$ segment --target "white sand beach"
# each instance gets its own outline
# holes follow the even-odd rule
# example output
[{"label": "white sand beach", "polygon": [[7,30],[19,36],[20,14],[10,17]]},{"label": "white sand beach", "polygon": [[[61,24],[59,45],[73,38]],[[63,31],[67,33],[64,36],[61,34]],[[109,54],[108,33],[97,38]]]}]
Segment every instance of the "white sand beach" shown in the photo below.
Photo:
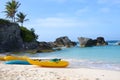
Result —
[{"label": "white sand beach", "polygon": [[0,61],[0,80],[120,80],[120,71],[116,71],[104,70],[95,69],[81,68],[68,68],[70,67],[66,68],[47,68],[39,67],[31,65],[7,65],[2,63],[4,62]]}]

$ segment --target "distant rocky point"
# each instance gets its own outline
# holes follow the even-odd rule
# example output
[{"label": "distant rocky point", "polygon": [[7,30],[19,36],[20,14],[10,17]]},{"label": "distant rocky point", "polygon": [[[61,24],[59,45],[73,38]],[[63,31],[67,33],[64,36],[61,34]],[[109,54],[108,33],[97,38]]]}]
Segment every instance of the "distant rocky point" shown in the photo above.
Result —
[{"label": "distant rocky point", "polygon": [[85,47],[98,46],[108,45],[108,44],[104,39],[103,37],[97,37],[97,39],[94,39],[82,37],[78,37],[79,42],[81,47]]},{"label": "distant rocky point", "polygon": [[39,46],[38,51],[39,52],[42,50],[52,50],[50,49],[56,50],[54,49],[59,50],[62,48],[60,47],[72,47],[77,45],[77,43],[70,40],[67,36],[65,36],[57,38],[54,42],[39,42],[39,44],[38,48]]}]

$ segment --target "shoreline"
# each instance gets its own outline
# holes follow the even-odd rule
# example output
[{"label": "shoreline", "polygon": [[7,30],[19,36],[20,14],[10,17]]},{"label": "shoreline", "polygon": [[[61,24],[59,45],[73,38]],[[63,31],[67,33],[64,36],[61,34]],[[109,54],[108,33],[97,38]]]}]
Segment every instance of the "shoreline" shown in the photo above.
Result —
[{"label": "shoreline", "polygon": [[2,63],[5,61],[0,61],[0,80],[120,80],[120,71],[104,70],[98,69],[82,68],[74,68],[70,67],[64,68],[50,68],[40,67],[32,65],[7,65]]},{"label": "shoreline", "polygon": [[[120,63],[116,63],[112,64],[114,63],[99,61],[97,62],[93,60],[81,59],[75,59],[63,58],[63,59],[60,57],[59,56],[60,59],[68,61],[70,63],[68,67],[71,68],[83,68],[94,69],[107,70],[116,71],[120,71]],[[36,59],[50,59],[59,58],[57,57],[31,57],[29,58]],[[20,55],[16,54],[18,55],[12,54],[14,56],[29,56],[27,55]],[[4,54],[0,54],[0,56],[7,56]]]}]

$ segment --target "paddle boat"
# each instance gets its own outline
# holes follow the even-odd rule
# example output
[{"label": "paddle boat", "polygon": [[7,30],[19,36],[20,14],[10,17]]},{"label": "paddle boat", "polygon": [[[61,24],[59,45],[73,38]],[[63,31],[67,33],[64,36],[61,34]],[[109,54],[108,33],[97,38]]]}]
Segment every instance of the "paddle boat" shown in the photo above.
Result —
[{"label": "paddle boat", "polygon": [[6,56],[5,55],[4,60],[8,61],[13,60],[22,60],[26,61],[28,57],[24,56]]},{"label": "paddle boat", "polygon": [[68,63],[70,62],[59,59],[55,59],[47,60],[33,59],[30,59],[28,58],[27,60],[30,64],[35,65],[42,67],[46,67],[57,68],[63,68],[68,66],[70,64]]}]

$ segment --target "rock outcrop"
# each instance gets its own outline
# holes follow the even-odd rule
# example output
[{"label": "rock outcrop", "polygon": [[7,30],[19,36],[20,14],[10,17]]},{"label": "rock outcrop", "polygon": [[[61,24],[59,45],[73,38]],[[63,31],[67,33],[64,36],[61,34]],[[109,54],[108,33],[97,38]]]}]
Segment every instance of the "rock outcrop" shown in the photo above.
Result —
[{"label": "rock outcrop", "polygon": [[39,45],[40,44],[36,41],[31,41],[33,42],[24,42],[23,45],[23,49],[26,50],[33,49],[37,49]]},{"label": "rock outcrop", "polygon": [[47,42],[39,42],[39,49],[43,50],[48,49],[48,50],[54,48]]},{"label": "rock outcrop", "polygon": [[37,41],[33,40],[35,41],[29,42],[24,42],[21,36],[21,31],[19,25],[17,23],[13,23],[10,22],[6,23],[0,23],[0,52],[11,52],[25,50],[35,49],[39,46],[38,45]]},{"label": "rock outcrop", "polygon": [[76,45],[76,42],[71,41],[67,36],[63,36],[65,37],[61,37],[57,38],[55,42],[54,41],[55,45],[55,46],[60,47],[71,47]]},{"label": "rock outcrop", "polygon": [[104,45],[108,45],[108,44],[104,39],[103,37],[97,37],[96,42],[97,40],[96,44],[97,46]]},{"label": "rock outcrop", "polygon": [[6,52],[11,51],[18,50],[22,49],[23,45],[23,41],[20,35],[20,32],[19,25],[14,23],[10,23],[8,24],[0,24],[0,52]]},{"label": "rock outcrop", "polygon": [[97,46],[108,45],[107,41],[106,43],[103,37],[97,37],[97,39],[94,39],[94,40],[90,38],[80,37],[78,39],[80,43],[81,48],[82,47],[86,47]]},{"label": "rock outcrop", "polygon": [[120,42],[117,44],[120,45]]},{"label": "rock outcrop", "polygon": [[38,49],[37,47],[37,52],[53,52],[54,50],[53,51],[53,46],[50,45],[49,42],[39,42]]},{"label": "rock outcrop", "polygon": [[120,45],[120,42],[115,43],[118,45]]}]

